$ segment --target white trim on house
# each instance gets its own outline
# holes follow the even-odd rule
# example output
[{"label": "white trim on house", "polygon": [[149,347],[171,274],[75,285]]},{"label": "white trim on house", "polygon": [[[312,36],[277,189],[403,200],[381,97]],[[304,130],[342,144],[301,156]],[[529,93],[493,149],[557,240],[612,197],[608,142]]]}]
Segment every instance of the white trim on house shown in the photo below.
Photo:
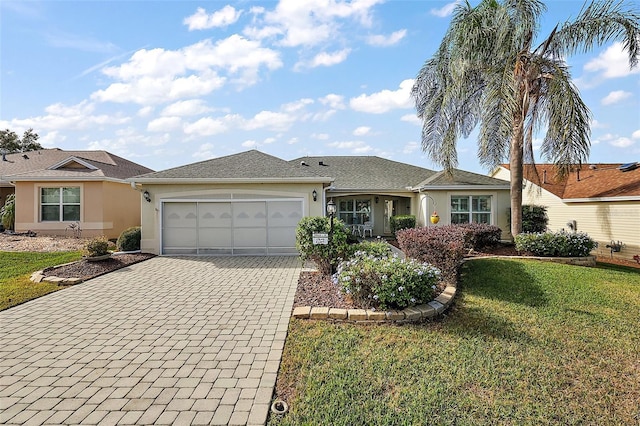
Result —
[{"label": "white trim on house", "polygon": [[280,177],[276,178],[130,178],[126,181],[137,184],[170,184],[174,185],[185,184],[226,184],[230,183],[239,184],[252,183],[250,184],[261,183],[327,183],[333,181],[328,177],[291,177],[285,178]]},{"label": "white trim on house", "polygon": [[612,202],[635,201],[640,201],[640,196],[622,196],[618,197],[609,197],[587,198],[565,199],[560,199],[564,202],[569,203],[596,202]]},{"label": "white trim on house", "polygon": [[74,162],[80,164],[85,167],[92,170],[98,170],[98,168],[91,164],[86,161],[74,156],[71,156],[47,168],[49,170],[55,170],[63,167],[69,164]]}]

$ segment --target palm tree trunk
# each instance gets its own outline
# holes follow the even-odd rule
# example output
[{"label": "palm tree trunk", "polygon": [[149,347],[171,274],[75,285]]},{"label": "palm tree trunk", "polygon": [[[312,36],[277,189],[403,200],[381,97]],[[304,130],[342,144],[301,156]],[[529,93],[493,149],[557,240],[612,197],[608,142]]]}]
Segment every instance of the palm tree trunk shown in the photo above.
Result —
[{"label": "palm tree trunk", "polygon": [[523,157],[524,135],[524,123],[522,119],[516,119],[514,123],[513,134],[510,145],[510,194],[511,216],[511,233],[513,237],[522,232],[522,200],[523,178]]}]

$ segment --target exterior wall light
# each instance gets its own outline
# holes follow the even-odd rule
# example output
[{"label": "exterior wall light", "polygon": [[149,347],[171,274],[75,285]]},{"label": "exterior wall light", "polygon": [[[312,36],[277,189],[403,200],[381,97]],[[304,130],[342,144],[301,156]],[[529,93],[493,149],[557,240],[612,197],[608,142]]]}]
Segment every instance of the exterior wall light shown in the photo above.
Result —
[{"label": "exterior wall light", "polygon": [[146,190],[142,194],[144,198],[147,202],[151,202],[151,198],[150,193]]},{"label": "exterior wall light", "polygon": [[314,189],[312,193],[313,200],[314,202],[317,201],[317,191]]}]

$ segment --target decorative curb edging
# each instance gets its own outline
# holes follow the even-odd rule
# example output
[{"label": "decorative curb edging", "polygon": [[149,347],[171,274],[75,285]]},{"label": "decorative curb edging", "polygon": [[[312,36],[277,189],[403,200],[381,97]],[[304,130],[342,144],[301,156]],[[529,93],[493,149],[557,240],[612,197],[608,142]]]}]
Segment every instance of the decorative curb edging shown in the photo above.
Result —
[{"label": "decorative curb edging", "polygon": [[313,307],[309,306],[297,307],[293,309],[292,318],[301,319],[326,320],[357,323],[399,323],[416,322],[434,318],[448,309],[453,302],[455,296],[457,291],[457,287],[449,285],[433,300],[425,304],[406,308],[400,311],[379,311],[360,309],[346,309],[323,307]]},{"label": "decorative curb edging", "polygon": [[[44,270],[40,270],[33,273],[30,277],[30,281],[35,282],[33,283],[48,282],[53,283],[61,285],[73,285],[78,284],[84,281],[83,279],[79,278],[64,278],[53,276],[44,276]],[[73,261],[75,262],[71,262],[51,267],[51,269],[56,269],[54,268],[70,265],[75,263],[78,261]]]}]

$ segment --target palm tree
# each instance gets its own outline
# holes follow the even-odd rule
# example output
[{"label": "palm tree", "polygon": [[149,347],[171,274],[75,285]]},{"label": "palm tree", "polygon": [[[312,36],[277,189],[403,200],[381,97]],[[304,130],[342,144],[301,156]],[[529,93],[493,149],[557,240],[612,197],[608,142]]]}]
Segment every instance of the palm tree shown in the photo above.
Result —
[{"label": "palm tree", "polygon": [[459,136],[467,137],[479,123],[478,155],[482,165],[491,169],[497,167],[508,155],[511,175],[511,232],[514,236],[522,231],[522,200],[523,164],[533,162],[533,136],[536,131],[545,130],[541,148],[542,158],[557,165],[560,175],[566,174],[571,166],[588,160],[590,148],[590,112],[572,81],[565,58],[576,53],[583,53],[612,40],[622,40],[632,69],[637,65],[640,51],[640,13],[620,1],[604,0],[585,5],[574,21],[560,24],[535,48],[533,42],[537,39],[541,16],[547,9],[540,0],[483,0],[474,8],[467,2],[457,5],[449,28],[434,56],[426,61],[418,75],[412,90],[418,116],[422,122],[422,147],[432,160],[449,171],[457,166],[456,142]]}]

